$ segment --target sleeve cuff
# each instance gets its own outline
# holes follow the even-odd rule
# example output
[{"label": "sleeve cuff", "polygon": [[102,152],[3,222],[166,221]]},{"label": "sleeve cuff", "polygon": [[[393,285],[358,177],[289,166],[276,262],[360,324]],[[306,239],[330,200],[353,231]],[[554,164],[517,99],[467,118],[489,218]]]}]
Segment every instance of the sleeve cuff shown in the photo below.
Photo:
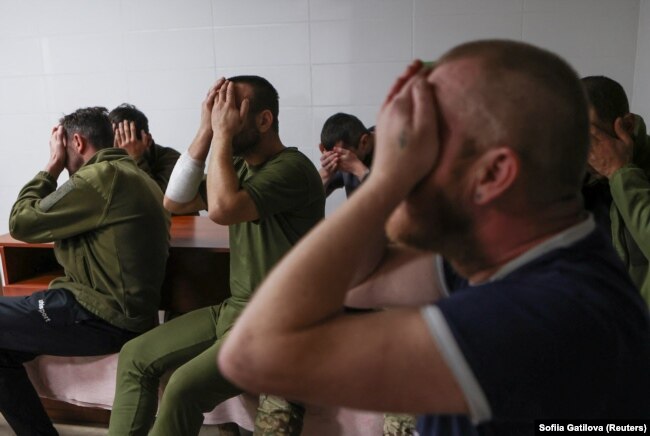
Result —
[{"label": "sleeve cuff", "polygon": [[51,174],[46,171],[40,171],[37,175],[36,177],[39,178],[44,178],[51,183],[56,187],[57,185],[57,179],[54,178]]}]

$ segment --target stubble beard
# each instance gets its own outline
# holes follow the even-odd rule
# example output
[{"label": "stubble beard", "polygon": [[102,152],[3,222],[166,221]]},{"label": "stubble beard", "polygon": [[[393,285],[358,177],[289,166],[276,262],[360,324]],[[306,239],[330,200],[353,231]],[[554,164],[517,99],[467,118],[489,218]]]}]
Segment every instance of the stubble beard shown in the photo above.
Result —
[{"label": "stubble beard", "polygon": [[403,244],[420,250],[435,252],[440,254],[447,258],[464,258],[471,256],[474,246],[472,234],[474,226],[473,220],[468,213],[463,210],[456,197],[456,201],[451,200],[452,196],[439,191],[433,198],[426,199],[426,205],[420,199],[407,199],[398,206],[388,219],[386,226],[387,235],[391,241]]},{"label": "stubble beard", "polygon": [[244,129],[233,137],[232,144],[233,156],[242,157],[251,152],[259,144],[261,137],[259,132],[256,128],[246,125]]}]

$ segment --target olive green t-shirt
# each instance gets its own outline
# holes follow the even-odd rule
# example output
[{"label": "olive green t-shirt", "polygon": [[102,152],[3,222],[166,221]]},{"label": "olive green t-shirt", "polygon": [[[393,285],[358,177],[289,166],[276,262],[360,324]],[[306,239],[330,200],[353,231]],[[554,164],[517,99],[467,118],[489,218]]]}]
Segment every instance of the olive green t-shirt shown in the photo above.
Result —
[{"label": "olive green t-shirt", "polygon": [[234,165],[239,178],[240,186],[248,192],[256,205],[259,216],[257,221],[238,223],[229,227],[230,249],[230,277],[231,297],[227,303],[241,311],[254,291],[266,275],[284,254],[324,216],[325,196],[320,176],[312,162],[303,154],[295,148],[287,148],[258,167],[248,166],[242,158],[235,158]]}]

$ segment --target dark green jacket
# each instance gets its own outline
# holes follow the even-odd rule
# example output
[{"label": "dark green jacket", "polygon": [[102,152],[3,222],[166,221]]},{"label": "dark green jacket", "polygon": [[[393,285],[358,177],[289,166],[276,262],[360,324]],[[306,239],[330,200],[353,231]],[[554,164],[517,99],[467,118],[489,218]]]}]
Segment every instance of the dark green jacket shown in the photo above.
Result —
[{"label": "dark green jacket", "polygon": [[12,209],[10,219],[10,232],[14,238],[34,243],[55,241],[55,256],[63,268],[65,275],[52,281],[49,288],[63,288],[72,292],[79,303],[92,313],[118,327],[139,333],[154,326],[160,299],[160,290],[164,275],[169,246],[170,215],[162,206],[162,192],[153,180],[137,167],[136,163],[122,149],[108,148],[99,151],[58,189],[56,181],[46,172],[40,172],[21,191]]},{"label": "dark green jacket", "polygon": [[650,306],[650,155],[650,137],[647,137],[645,123],[637,115],[634,134],[635,144],[633,150],[632,162],[615,172],[609,180],[612,201],[610,212],[613,245],[626,266],[633,281],[640,290],[643,297]]}]

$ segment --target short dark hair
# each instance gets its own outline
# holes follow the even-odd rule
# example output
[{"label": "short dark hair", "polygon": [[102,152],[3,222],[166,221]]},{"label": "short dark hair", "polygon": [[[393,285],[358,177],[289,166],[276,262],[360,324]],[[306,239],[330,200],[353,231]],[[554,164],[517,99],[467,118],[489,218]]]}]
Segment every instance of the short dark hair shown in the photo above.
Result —
[{"label": "short dark hair", "polygon": [[265,110],[269,110],[273,117],[272,130],[279,133],[279,123],[278,119],[279,113],[279,96],[277,91],[269,81],[259,76],[251,75],[232,76],[228,80],[235,83],[243,83],[247,84],[253,88],[253,97],[250,102],[249,113],[255,115]]},{"label": "short dark hair", "polygon": [[589,102],[602,122],[612,125],[617,118],[629,113],[629,102],[623,87],[613,79],[603,76],[589,76],[581,79],[587,95]]},{"label": "short dark hair", "polygon": [[111,123],[108,116],[108,110],[104,107],[89,107],[85,108],[81,108],[70,114],[64,116],[58,121],[65,131],[68,138],[75,134],[81,135],[97,150],[113,147],[114,135]]},{"label": "short dark hair", "polygon": [[321,143],[326,150],[330,151],[339,141],[343,142],[344,147],[349,148],[356,148],[363,135],[371,133],[356,116],[344,113],[336,113],[328,118],[324,124],[321,133]]},{"label": "short dark hair", "polygon": [[149,134],[149,128],[148,119],[145,114],[132,104],[123,103],[112,110],[108,115],[112,124],[116,124],[126,120],[127,121],[132,121],[135,123],[136,135],[140,140],[140,135],[142,130]]}]

